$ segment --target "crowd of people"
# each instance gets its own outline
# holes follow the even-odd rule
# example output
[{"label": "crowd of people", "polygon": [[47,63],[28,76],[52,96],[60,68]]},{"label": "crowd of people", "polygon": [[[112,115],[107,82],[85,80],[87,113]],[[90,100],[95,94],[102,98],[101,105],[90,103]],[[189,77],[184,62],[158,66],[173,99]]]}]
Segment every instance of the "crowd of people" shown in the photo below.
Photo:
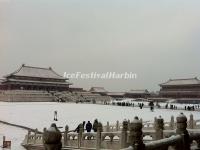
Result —
[{"label": "crowd of people", "polygon": [[185,110],[192,111],[199,110],[200,109],[200,105],[194,105],[192,106],[185,106]]},{"label": "crowd of people", "polygon": [[157,101],[155,105],[154,104],[151,100],[147,105],[142,102],[139,102],[135,104],[130,102],[122,102],[118,101],[120,102],[112,102],[112,105],[123,106],[140,107],[138,108],[143,109],[144,106],[149,107],[150,107],[150,110],[153,111],[155,107],[158,108],[162,108],[175,110],[180,109],[184,109],[188,111],[195,111],[200,110],[200,105],[196,104],[192,105],[182,105],[182,107],[175,104],[171,104],[167,103],[163,106],[161,106]]},{"label": "crowd of people", "polygon": [[112,102],[112,105],[123,106],[132,106],[133,107],[138,105],[140,108],[141,110],[143,108],[144,104],[145,103],[139,103],[135,105],[134,103],[126,102]]},{"label": "crowd of people", "polygon": [[[127,106],[136,107],[134,106],[138,107],[137,106],[141,109],[143,109],[144,105],[144,103],[142,102],[136,104],[127,102],[113,102],[112,105],[123,106]],[[149,102],[149,105],[152,112],[154,110],[154,106],[153,102]]]},{"label": "crowd of people", "polygon": [[165,106],[166,109],[171,109],[175,110],[179,108],[175,105],[171,104],[169,106],[168,102]]},{"label": "crowd of people", "polygon": [[[184,109],[188,111],[192,111],[199,110],[200,109],[200,105],[188,105],[190,106],[186,105],[185,104]],[[171,104],[169,106],[168,102],[165,106],[166,110],[167,109],[177,110],[179,108],[175,105]]]},{"label": "crowd of people", "polygon": [[138,103],[139,108],[142,109],[144,107],[144,103]]},{"label": "crowd of people", "polygon": [[98,122],[98,121],[96,118],[93,123],[93,125],[89,120],[87,123],[84,121],[78,125],[76,129],[73,131],[79,133],[82,126],[83,131],[87,130],[85,131],[90,132],[93,130],[95,132],[97,132]]}]

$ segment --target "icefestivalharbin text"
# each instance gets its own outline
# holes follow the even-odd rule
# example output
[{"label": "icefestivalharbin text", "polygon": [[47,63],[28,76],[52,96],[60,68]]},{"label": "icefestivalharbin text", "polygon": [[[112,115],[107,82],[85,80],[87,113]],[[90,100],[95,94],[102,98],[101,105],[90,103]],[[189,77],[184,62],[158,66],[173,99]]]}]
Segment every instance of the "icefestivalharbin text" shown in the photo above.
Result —
[{"label": "icefestivalharbin text", "polygon": [[64,76],[65,78],[69,78],[78,79],[78,78],[83,79],[135,79],[137,78],[137,74],[132,72],[126,72],[122,73],[110,72],[100,73],[96,72],[84,73],[80,72],[70,73],[64,72]]}]

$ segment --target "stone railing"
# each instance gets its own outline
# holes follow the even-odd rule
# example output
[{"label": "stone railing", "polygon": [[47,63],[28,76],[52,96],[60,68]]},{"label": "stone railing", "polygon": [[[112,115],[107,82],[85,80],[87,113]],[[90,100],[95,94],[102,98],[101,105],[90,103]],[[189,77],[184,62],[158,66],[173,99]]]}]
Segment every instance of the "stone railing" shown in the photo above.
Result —
[{"label": "stone railing", "polygon": [[166,138],[163,139],[163,130],[162,132],[163,124],[163,119],[161,118],[160,117],[157,121],[158,125],[156,128],[157,131],[159,131],[158,136],[157,134],[158,140],[147,143],[144,143],[142,139],[142,124],[136,119],[132,122],[131,129],[130,133],[131,131],[130,138],[131,138],[129,148],[125,148],[124,150],[169,150],[167,149],[174,150],[192,150],[190,149],[199,150],[200,148],[200,133],[189,133],[187,129],[187,120],[186,116],[181,113],[177,118],[177,122],[176,135]]},{"label": "stone railing", "polygon": [[[187,125],[187,118],[181,113],[176,119],[176,129],[170,130],[164,130],[164,120],[160,117],[156,118],[154,128],[153,130],[143,130],[143,125],[141,120],[136,117],[133,122],[123,121],[122,128],[120,131],[110,132],[103,131],[103,127],[101,123],[98,124],[98,129],[96,133],[84,133],[81,127],[79,133],[69,132],[69,129],[66,125],[65,131],[61,135],[61,140],[63,149],[76,149],[74,148],[83,149],[122,149],[147,150],[167,149],[169,148],[179,150],[185,150],[191,146],[195,146],[200,148],[200,129],[186,129]],[[29,131],[25,138],[25,139],[22,145],[27,148],[31,150],[31,147],[35,147],[36,145],[42,147],[44,141],[44,137],[42,134],[38,134],[37,131],[32,133]],[[44,129],[44,133],[48,130]],[[184,145],[185,149],[182,148]]]},{"label": "stone railing", "polygon": [[[110,124],[108,121],[107,123],[104,127],[103,125],[103,131],[110,132],[112,132],[121,131],[123,127],[123,123],[121,123],[118,121],[117,120],[115,124]],[[192,114],[191,114],[188,121],[187,120],[188,129],[200,129],[200,120],[194,120],[194,118]],[[173,115],[172,117],[171,115],[171,118],[169,122],[164,122],[164,129],[167,130],[172,130],[176,129],[176,122]],[[154,122],[147,121],[143,122],[143,130],[154,130],[155,128],[155,123],[157,118],[155,116],[154,121]],[[130,123],[130,120],[128,120],[128,127]]]}]

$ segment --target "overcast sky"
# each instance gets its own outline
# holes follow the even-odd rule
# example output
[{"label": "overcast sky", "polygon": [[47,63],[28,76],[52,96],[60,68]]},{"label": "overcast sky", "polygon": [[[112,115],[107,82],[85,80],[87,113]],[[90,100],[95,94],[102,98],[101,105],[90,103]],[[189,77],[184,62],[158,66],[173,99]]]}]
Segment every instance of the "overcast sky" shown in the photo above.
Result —
[{"label": "overcast sky", "polygon": [[124,80],[70,80],[77,87],[82,87],[87,89],[92,86],[102,86],[111,91],[126,91],[130,89],[147,89],[150,91],[159,90],[158,84],[166,81],[171,78],[181,78],[200,77],[200,1],[198,0],[100,0],[4,0],[0,0],[0,77],[14,71],[20,67],[22,63],[33,66],[46,67],[50,66],[61,75],[65,72],[73,73],[79,71],[85,73],[94,71],[99,72],[115,71],[119,73],[128,72],[132,72],[137,73],[138,79]]}]

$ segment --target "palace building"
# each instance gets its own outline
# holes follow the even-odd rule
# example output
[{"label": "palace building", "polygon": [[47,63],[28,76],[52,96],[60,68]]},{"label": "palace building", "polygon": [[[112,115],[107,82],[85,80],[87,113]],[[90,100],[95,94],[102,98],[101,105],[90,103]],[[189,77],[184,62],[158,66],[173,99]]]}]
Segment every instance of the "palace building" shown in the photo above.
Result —
[{"label": "palace building", "polygon": [[27,66],[23,64],[18,70],[4,77],[4,78],[0,83],[0,90],[27,90],[46,91],[65,91],[69,89],[69,85],[71,85],[72,84],[67,81],[68,79],[65,78],[56,73],[51,67],[47,68],[43,68],[37,67]]},{"label": "palace building", "polygon": [[144,89],[140,90],[131,90],[125,93],[125,97],[132,98],[146,98],[150,96],[150,94],[148,90],[147,89]]},{"label": "palace building", "polygon": [[174,99],[181,98],[200,98],[200,80],[197,78],[189,78],[187,79],[171,79],[164,83],[160,84],[161,89],[160,90],[159,94],[161,97],[172,98],[176,98]]}]

